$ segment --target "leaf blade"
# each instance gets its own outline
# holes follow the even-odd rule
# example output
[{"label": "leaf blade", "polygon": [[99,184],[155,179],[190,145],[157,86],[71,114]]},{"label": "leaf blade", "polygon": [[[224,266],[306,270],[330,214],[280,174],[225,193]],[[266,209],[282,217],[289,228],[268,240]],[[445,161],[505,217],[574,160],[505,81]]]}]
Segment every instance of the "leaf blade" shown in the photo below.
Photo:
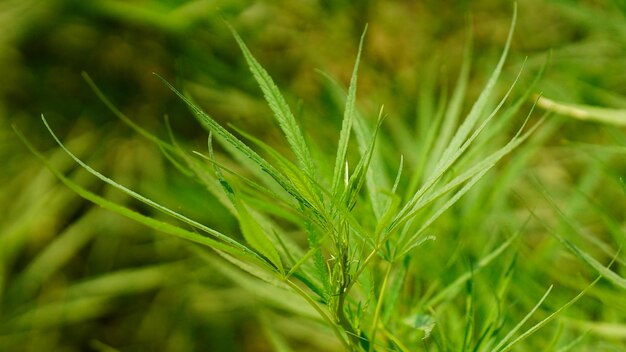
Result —
[{"label": "leaf blade", "polygon": [[249,67],[250,70],[262,91],[267,102],[282,130],[292,150],[301,166],[309,176],[314,176],[314,166],[313,159],[298,124],[285,99],[269,74],[254,57],[239,35],[232,26],[228,26],[239,46]]}]

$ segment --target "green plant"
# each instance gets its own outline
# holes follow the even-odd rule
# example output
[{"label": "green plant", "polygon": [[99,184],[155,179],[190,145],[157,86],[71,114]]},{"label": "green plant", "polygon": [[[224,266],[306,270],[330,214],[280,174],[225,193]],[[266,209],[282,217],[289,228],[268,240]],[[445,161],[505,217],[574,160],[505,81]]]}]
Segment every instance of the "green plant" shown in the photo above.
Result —
[{"label": "green plant", "polygon": [[[477,290],[474,275],[500,257],[515,241],[521,229],[510,232],[508,240],[492,248],[467,272],[438,290],[421,296],[406,287],[407,283],[419,281],[422,274],[416,264],[423,245],[435,237],[428,233],[438,221],[481,181],[496,164],[529,139],[536,126],[524,132],[524,123],[511,138],[501,143],[499,139],[508,132],[509,123],[524,105],[533,91],[533,85],[511,104],[506,104],[515,84],[500,98],[495,98],[496,86],[509,50],[515,24],[515,14],[501,58],[480,95],[464,118],[462,114],[470,68],[470,48],[468,44],[464,65],[449,102],[442,93],[435,116],[422,122],[416,139],[404,137],[414,141],[417,153],[400,157],[399,165],[394,165],[387,149],[377,143],[384,118],[382,107],[373,128],[356,107],[357,74],[364,34],[361,41],[347,93],[330,80],[328,86],[334,98],[345,106],[335,155],[330,157],[311,147],[284,98],[268,74],[256,60],[234,30],[233,34],[285,137],[295,160],[278,152],[275,148],[241,130],[234,128],[241,138],[221,126],[190,99],[163,80],[189,107],[194,115],[209,132],[208,153],[188,153],[175,139],[172,131],[168,141],[158,138],[136,125],[114,107],[88,78],[97,93],[121,119],[157,145],[179,170],[199,182],[239,220],[240,234],[224,234],[138,193],[107,177],[85,163],[60,141],[44,118],[44,123],[61,148],[86,170],[108,184],[178,221],[166,222],[143,214],[94,193],[65,175],[29,146],[63,183],[88,200],[152,228],[197,243],[197,254],[213,264],[216,260],[203,249],[210,248],[224,260],[259,280],[254,280],[224,266],[223,271],[237,282],[255,291],[281,310],[316,321],[321,320],[346,350],[413,350],[422,345],[426,348],[473,350],[507,350],[552,319],[556,313],[550,315],[516,338],[514,336],[550,293],[551,287],[518,323],[504,330],[505,322],[498,313],[484,320],[481,330],[474,316]],[[454,319],[454,314],[440,318],[432,308],[441,301],[451,300],[465,284],[468,309],[459,323],[449,323],[456,336],[445,336],[436,326]],[[498,275],[496,296],[499,309],[505,300],[515,264],[513,258]],[[269,321],[267,334],[277,349],[289,349]],[[214,148],[213,139],[241,166],[230,166]],[[582,293],[556,312],[568,307],[580,297]],[[391,126],[396,132],[403,127]]]}]

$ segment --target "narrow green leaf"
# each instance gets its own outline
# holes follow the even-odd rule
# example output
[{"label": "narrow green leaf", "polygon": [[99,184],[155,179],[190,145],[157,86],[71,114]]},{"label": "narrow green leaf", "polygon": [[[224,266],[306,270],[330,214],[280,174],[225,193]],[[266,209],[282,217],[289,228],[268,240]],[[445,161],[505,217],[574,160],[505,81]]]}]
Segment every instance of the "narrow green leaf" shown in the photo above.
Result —
[{"label": "narrow green leaf", "polygon": [[553,285],[551,285],[546,292],[539,301],[529,312],[516,326],[512,328],[509,332],[499,343],[499,344],[494,347],[493,351],[501,352],[505,350],[505,348],[510,348],[510,344],[503,348],[503,347],[523,325],[534,313],[541,305],[547,297],[553,288]]},{"label": "narrow green leaf", "polygon": [[341,197],[342,203],[346,204],[347,209],[350,210],[356,202],[356,198],[367,178],[367,173],[370,168],[371,161],[374,154],[377,137],[384,118],[383,113],[383,107],[381,107],[375,129],[370,138],[368,146],[365,152],[362,156],[353,173],[350,177],[347,185]]},{"label": "narrow green leaf", "polygon": [[[422,209],[433,202],[462,184],[466,184],[459,190],[425,222],[422,225],[419,231],[413,235],[405,244],[408,247],[401,253],[406,254],[420,242],[416,241],[423,231],[429,226],[450,207],[463,195],[469,191],[473,186],[477,182],[500,160],[516,148],[532,134],[541,123],[540,121],[524,134],[513,139],[503,147],[468,169],[464,172],[440,188],[428,197],[423,198],[415,205],[413,210],[400,219],[395,225],[397,226],[403,222],[408,221]],[[534,106],[527,116],[527,121],[534,109]]]},{"label": "narrow green leaf", "polygon": [[357,85],[357,74],[365,35],[368,27],[366,26],[361,37],[349,87],[348,90],[348,94],[345,105],[344,113],[334,168],[332,184],[332,194],[335,195],[338,193],[338,188],[341,182],[343,172],[343,168],[346,162],[347,152],[350,134],[352,129],[352,123],[355,112],[355,105]]},{"label": "narrow green leaf", "polygon": [[[201,257],[210,262],[214,268],[232,280],[240,286],[252,293],[259,298],[273,306],[291,313],[300,316],[315,320],[319,319],[317,312],[313,309],[306,302],[299,294],[295,293],[291,286],[287,287],[283,284],[277,285],[259,279],[253,276],[247,271],[242,272],[241,267],[235,262],[228,260],[234,265],[224,265],[222,261],[218,266],[215,258],[207,255]],[[251,269],[256,269],[252,266]]]},{"label": "narrow green leaf", "polygon": [[[276,272],[269,272],[253,264],[251,264],[241,260],[234,256],[222,251],[216,251],[220,256],[241,270],[277,288],[288,290],[289,288],[282,279],[276,275]],[[215,261],[214,256],[210,256],[207,252],[197,249],[196,252],[200,257],[206,260],[209,259],[213,262]]]},{"label": "narrow green leaf", "polygon": [[117,108],[110,100],[100,89],[86,72],[82,72],[81,75],[86,82],[99,99],[103,102],[108,109],[123,122],[133,129],[135,131],[147,139],[153,142],[163,149],[171,152],[175,151],[171,144],[163,141],[134,122]]},{"label": "narrow green leaf", "polygon": [[437,294],[426,302],[423,306],[431,307],[451,297],[454,293],[458,291],[459,287],[472,277],[472,273],[476,274],[504,252],[522,232],[518,231],[497,248],[480,260],[472,270],[467,272],[460,276],[453,282],[444,289],[440,290]]},{"label": "narrow green leaf", "polygon": [[318,195],[322,188],[313,179],[294,164],[266,143],[255,137],[235,127],[232,127],[241,135],[261,148],[273,158],[278,164],[278,168],[290,183],[294,190],[297,191],[301,198],[306,200],[306,204],[309,205],[314,212],[319,215],[324,213],[324,207]]},{"label": "narrow green leaf", "polygon": [[[245,204],[237,194],[233,188],[224,177],[218,165],[213,162],[215,173],[227,196],[231,201],[237,212],[240,226],[243,235],[247,243],[253,248],[269,260],[282,274],[283,268],[281,258],[265,230],[256,220],[252,215]],[[214,162],[215,158],[212,146],[211,135],[209,135],[209,156]]]},{"label": "narrow green leaf", "polygon": [[77,163],[87,171],[106,183],[132,197],[176,219],[188,224],[213,236],[244,251],[249,251],[249,249],[231,238],[194,220],[188,218],[183,215],[155,202],[120,184],[107,177],[95,170],[85,163],[75,155],[63,144],[52,130],[44,116],[42,114],[42,120],[50,133],[59,146]]},{"label": "narrow green leaf", "polygon": [[515,345],[521,341],[525,339],[545,325],[552,320],[562,312],[568,308],[576,302],[582,297],[599,281],[600,277],[595,280],[576,296],[560,308],[533,326],[517,338],[507,345],[498,352],[504,352],[509,350]]},{"label": "narrow green leaf", "polygon": [[602,264],[597,260],[570,241],[557,234],[553,232],[554,235],[571,251],[578,257],[594,269],[601,275],[609,281],[615,285],[621,288],[626,290],[626,279],[622,277]]},{"label": "narrow green leaf", "polygon": [[466,184],[441,206],[425,221],[417,232],[405,243],[399,246],[398,254],[399,253],[398,257],[401,257],[407,254],[413,249],[423,243],[418,239],[426,229],[446,211],[453,205],[466,193],[485,175],[489,168],[485,168],[469,180]]},{"label": "narrow green leaf", "polygon": [[224,139],[227,143],[231,145],[251,160],[273,179],[288,193],[306,206],[308,202],[300,196],[300,195],[292,186],[287,179],[263,158],[224,128],[186,97],[163,78],[157,74],[154,75],[159,79],[187,105],[195,116],[207,130]]},{"label": "narrow green leaf", "polygon": [[[381,155],[379,149],[374,149],[371,159],[371,166],[366,173],[366,185],[369,197],[376,219],[380,219],[385,212],[386,202],[386,197],[380,194],[380,189],[389,189],[389,181],[385,172],[385,166]],[[360,155],[363,157],[367,152],[369,143],[371,140],[372,132],[365,120],[356,107],[353,119],[353,127]],[[327,73],[317,70],[326,80],[332,98],[339,104],[345,104],[346,96],[341,86],[330,76]]]},{"label": "narrow green leaf", "polygon": [[415,205],[425,193],[429,191],[462,154],[468,149],[471,144],[503,105],[513,88],[519,78],[520,72],[511,86],[494,110],[485,118],[480,126],[474,130],[474,128],[479,121],[495,88],[495,85],[500,75],[510,47],[517,18],[517,6],[515,6],[511,25],[503,52],[497,65],[480,95],[474,104],[467,117],[459,128],[423,186],[407,203],[399,213],[392,227],[396,227],[403,217],[404,219],[407,213],[411,212]]},{"label": "narrow green leaf", "polygon": [[[544,227],[567,248],[577,257],[594,269],[601,275],[615,285],[626,290],[626,279],[614,272],[594,258],[589,254],[561,235],[545,223],[544,221],[540,220]],[[550,202],[552,206],[556,209],[559,214],[567,220],[566,216],[557,206],[555,201],[550,196],[543,186],[541,186],[544,195]],[[578,230],[575,227],[574,230]],[[535,216],[539,219],[541,218]]]},{"label": "narrow green leaf", "polygon": [[448,147],[444,152],[441,159],[441,167],[447,164],[452,157],[462,145],[473,128],[479,120],[495,88],[497,82],[501,73],[509,51],[513,37],[513,35],[517,20],[517,4],[515,4],[512,20],[504,49],[498,62],[487,83],[476,101],[472,107],[468,115],[452,139]]},{"label": "narrow green leaf", "polygon": [[242,232],[246,240],[253,248],[266,257],[277,267],[280,272],[283,272],[282,262],[278,253],[272,242],[265,231],[252,215],[250,213],[245,204],[235,195],[236,202],[235,205],[239,214],[239,220]]},{"label": "narrow green leaf", "polygon": [[[220,242],[213,239],[168,223],[146,216],[106,199],[84,188],[64,175],[48,162],[46,158],[34,148],[22,134],[14,127],[16,133],[31,152],[44,163],[44,164],[55,176],[69,188],[82,197],[104,208],[129,218],[145,225],[151,228],[171,235],[215,249],[221,250],[236,256],[240,256],[258,264],[263,267],[267,267],[266,262],[255,253],[246,247],[231,239],[226,243]],[[214,230],[210,231],[222,238],[226,236]]]},{"label": "narrow green leaf", "polygon": [[473,37],[470,31],[467,41],[463,58],[463,62],[451,97],[445,113],[440,131],[437,135],[436,145],[432,148],[432,155],[441,155],[445,146],[449,143],[459,119],[461,115],[461,111],[466,93],[469,80],[472,56],[472,45]]},{"label": "narrow green leaf", "polygon": [[408,259],[403,261],[402,266],[396,271],[391,280],[389,291],[385,300],[385,305],[382,316],[381,320],[382,320],[383,325],[387,325],[392,317],[392,314],[397,314],[397,306],[401,305],[402,301],[399,301],[402,291],[405,286],[410,260]]},{"label": "narrow green leaf", "polygon": [[261,89],[268,104],[271,109],[296,157],[304,171],[311,177],[315,174],[313,160],[302,133],[287,103],[270,76],[267,72],[254,57],[233,27],[229,25],[229,28],[240,47],[247,62],[250,70]]},{"label": "narrow green leaf", "polygon": [[[240,180],[248,187],[247,191],[252,192],[256,198],[248,200],[254,202],[267,204],[268,210],[281,217],[294,223],[300,223],[305,218],[300,214],[294,214],[293,210],[297,205],[293,203],[293,199],[278,194],[264,186],[244,176],[239,172],[233,170],[221,163],[209,157],[198,152],[192,152],[199,157],[219,167],[221,171],[229,174]],[[207,188],[222,201],[225,196],[223,189],[219,185],[220,192],[214,194],[213,185],[220,182],[207,177],[208,169],[208,165],[193,158],[188,158],[188,163],[197,176],[203,183],[207,184]],[[222,202],[228,209],[233,209],[233,213],[235,213],[231,202],[229,200]]]}]

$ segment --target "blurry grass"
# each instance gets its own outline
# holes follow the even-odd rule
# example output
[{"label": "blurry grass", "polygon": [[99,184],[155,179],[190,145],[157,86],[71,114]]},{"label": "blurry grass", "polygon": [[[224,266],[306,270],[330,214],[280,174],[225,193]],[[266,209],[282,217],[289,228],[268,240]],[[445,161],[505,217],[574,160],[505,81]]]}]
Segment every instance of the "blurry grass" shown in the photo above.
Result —
[{"label": "blurry grass", "polygon": [[[121,110],[150,130],[159,130],[163,112],[178,117],[185,109],[149,75],[152,70],[178,79],[220,121],[230,121],[267,141],[279,136],[279,128],[265,128],[269,116],[240,56],[215,11],[226,15],[276,80],[290,103],[303,99],[304,112],[293,111],[307,132],[333,139],[340,126],[343,104],[312,70],[317,66],[347,85],[363,23],[370,22],[359,82],[359,106],[366,116],[374,114],[382,102],[388,114],[379,142],[384,158],[383,169],[393,182],[403,153],[405,175],[425,159],[416,157],[411,125],[420,133],[445,104],[460,69],[466,27],[458,14],[468,9],[474,13],[475,51],[467,101],[476,96],[503,40],[509,9],[489,1],[445,7],[429,1],[415,6],[399,2],[371,2],[364,6],[340,2],[309,5],[221,2],[219,11],[200,0],[179,8],[167,2],[152,1],[149,5],[100,0],[99,6],[70,8],[74,2],[58,1],[32,7],[38,11],[3,11],[3,39],[2,62],[7,84],[2,86],[2,208],[0,258],[2,265],[0,347],[9,350],[40,350],[44,347],[72,350],[109,346],[124,350],[261,350],[286,344],[294,350],[339,348],[318,343],[330,338],[318,322],[297,318],[268,297],[253,297],[263,287],[231,268],[218,275],[213,256],[200,261],[192,250],[78,200],[29,157],[10,132],[7,121],[16,121],[27,133],[42,130],[29,124],[42,112],[53,114],[57,131],[68,131],[76,118],[89,119],[108,129],[110,116],[81,80],[79,72],[86,69]],[[389,301],[411,298],[413,326],[394,325],[420,341],[432,315],[437,322],[430,338],[421,344],[424,350],[444,350],[478,343],[484,332],[506,334],[554,283],[551,293],[522,331],[549,315],[584,289],[599,274],[576,258],[545,229],[543,223],[607,266],[622,244],[625,199],[618,180],[625,173],[623,132],[615,127],[571,121],[554,116],[520,150],[484,178],[433,225],[431,232],[439,239],[423,243],[419,261],[390,274]],[[554,47],[553,62],[539,88],[555,101],[623,109],[626,105],[623,83],[623,11],[619,2],[521,1],[519,32],[513,43],[513,58],[503,74],[507,82],[517,73],[515,56],[530,54],[527,66],[531,72],[544,63],[544,50]],[[124,183],[227,232],[237,225],[217,201],[172,175],[159,154],[122,128],[113,133],[102,131],[78,136],[68,147],[89,159],[89,164]],[[574,344],[572,350],[618,349],[624,347],[622,290],[602,280],[559,319],[525,341],[520,350],[559,348]],[[47,158],[82,185],[146,213],[153,213],[118,193],[96,185],[52,150]],[[200,135],[185,117],[170,120],[180,139]],[[513,241],[486,266],[479,264],[509,239]],[[549,190],[555,204],[548,202],[534,182],[535,177]],[[125,141],[123,149],[109,152],[104,140]],[[506,140],[506,133],[481,140],[491,146]],[[120,160],[142,145],[143,154],[122,164]],[[438,305],[427,304],[440,292],[448,292]],[[323,129],[314,116],[330,116]],[[624,278],[622,264],[610,268]],[[529,220],[528,207],[542,220]],[[78,131],[96,130],[79,122]],[[419,276],[403,279],[407,272],[419,272]],[[381,322],[391,319],[382,307]],[[386,326],[379,333],[392,340]],[[624,262],[624,254],[617,254],[616,263]],[[376,287],[381,277],[368,278]],[[192,148],[203,150],[204,139]],[[137,11],[118,10],[132,5]]]}]

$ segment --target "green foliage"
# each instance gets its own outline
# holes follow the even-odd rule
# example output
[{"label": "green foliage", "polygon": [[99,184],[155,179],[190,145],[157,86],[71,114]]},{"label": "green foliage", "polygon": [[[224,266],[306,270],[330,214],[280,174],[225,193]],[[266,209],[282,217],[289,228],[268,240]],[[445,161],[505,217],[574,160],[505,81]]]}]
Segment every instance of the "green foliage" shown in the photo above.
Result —
[{"label": "green foliage", "polygon": [[[117,299],[169,285],[181,273],[180,281],[193,282],[200,275],[220,275],[236,285],[233,301],[249,301],[248,308],[261,325],[269,348],[279,351],[299,350],[302,344],[314,350],[387,351],[481,351],[536,350],[538,345],[557,352],[572,349],[579,343],[594,347],[597,337],[621,331],[591,320],[591,310],[574,305],[587,294],[602,302],[617,302],[625,286],[623,274],[611,264],[625,262],[611,243],[623,240],[623,227],[608,212],[582,196],[572,196],[565,210],[548,195],[548,211],[535,209],[533,188],[525,184],[532,158],[546,151],[543,146],[561,125],[551,118],[535,119],[535,105],[528,104],[546,67],[519,95],[518,86],[524,84],[522,68],[513,76],[505,69],[517,20],[516,8],[501,55],[474,102],[469,102],[472,46],[468,39],[458,77],[449,97],[446,86],[437,95],[434,80],[424,77],[415,126],[357,103],[357,79],[368,27],[362,33],[346,91],[327,74],[324,88],[340,126],[329,143],[319,140],[292,111],[287,99],[232,26],[228,25],[245,61],[287,143],[285,148],[235,126],[223,127],[219,119],[205,112],[189,93],[156,76],[180,98],[208,133],[207,150],[190,152],[188,140],[180,141],[167,121],[168,139],[158,137],[123,114],[85,73],[83,77],[112,113],[146,140],[154,144],[182,175],[207,192],[201,196],[219,201],[206,209],[188,211],[108,176],[70,144],[55,134],[45,117],[42,121],[62,151],[86,172],[136,204],[102,195],[36,147],[16,128],[21,141],[69,189],[98,206],[161,233],[185,240],[184,253],[193,258],[109,273],[68,285],[63,292],[69,298],[47,300],[34,306],[35,292],[95,235],[86,229],[101,216],[99,211],[90,212],[40,252],[13,281],[1,277],[12,307],[3,307],[0,326],[0,345],[16,346],[19,334],[78,323],[106,315]],[[608,124],[620,124],[620,111],[558,103],[538,97],[535,104],[552,112],[594,118]],[[585,173],[575,188],[584,194],[620,171],[610,166],[609,157],[595,155],[577,160],[587,169],[600,171]],[[2,270],[8,270],[21,246],[19,227],[0,238]],[[610,238],[596,239],[574,215],[583,208],[592,207]],[[222,209],[240,225],[223,230],[195,219],[191,214]],[[564,275],[546,262],[563,248],[572,252],[581,274]],[[179,16],[165,20],[159,16],[150,19],[176,33],[186,28]],[[617,303],[614,316],[599,308],[607,322],[626,315],[626,307]],[[550,232],[557,241],[538,239],[533,238],[539,230]],[[97,339],[91,346],[102,350],[113,349]],[[602,277],[613,285],[609,289],[597,283]],[[560,325],[551,331],[547,324],[556,320]],[[192,297],[206,304],[201,291]],[[626,140],[618,131],[613,133],[614,140]],[[199,288],[190,285],[180,297]],[[582,328],[589,332],[576,337]]]}]

